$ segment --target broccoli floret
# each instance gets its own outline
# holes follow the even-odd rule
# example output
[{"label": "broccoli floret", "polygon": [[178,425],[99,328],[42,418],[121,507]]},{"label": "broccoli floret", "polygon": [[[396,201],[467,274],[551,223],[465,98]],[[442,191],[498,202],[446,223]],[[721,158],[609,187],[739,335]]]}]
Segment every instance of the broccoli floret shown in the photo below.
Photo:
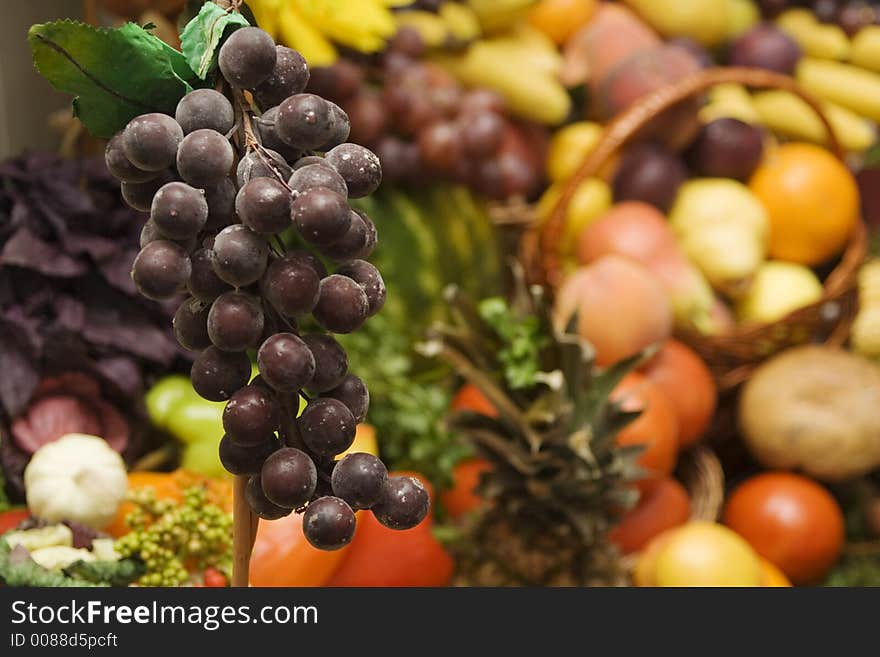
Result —
[{"label": "broccoli floret", "polygon": [[78,561],[64,569],[64,573],[70,577],[100,585],[107,585],[115,587],[126,587],[141,576],[146,571],[143,562],[138,559],[129,558],[115,561]]},{"label": "broccoli floret", "polygon": [[31,559],[27,550],[20,546],[12,549],[4,539],[0,536],[0,582],[9,587],[89,587],[97,585],[90,582],[65,576],[65,575],[47,570],[41,567]]}]

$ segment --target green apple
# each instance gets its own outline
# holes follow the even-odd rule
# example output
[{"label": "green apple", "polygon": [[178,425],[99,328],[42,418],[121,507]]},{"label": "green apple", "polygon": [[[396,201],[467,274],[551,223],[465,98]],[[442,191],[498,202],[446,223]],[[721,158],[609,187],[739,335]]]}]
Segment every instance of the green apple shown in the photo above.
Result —
[{"label": "green apple", "polygon": [[184,400],[196,402],[201,399],[192,387],[189,377],[182,375],[172,375],[163,378],[150,388],[145,397],[145,403],[150,419],[155,426],[167,429],[167,423],[171,409]]},{"label": "green apple", "polygon": [[195,400],[184,398],[170,408],[166,423],[166,429],[179,441],[188,444],[207,442],[217,445],[223,435],[222,417],[225,406],[225,402],[212,402],[199,398]]},{"label": "green apple", "polygon": [[219,459],[219,438],[216,442],[207,440],[186,445],[182,453],[181,468],[205,476],[216,478],[229,476]]}]

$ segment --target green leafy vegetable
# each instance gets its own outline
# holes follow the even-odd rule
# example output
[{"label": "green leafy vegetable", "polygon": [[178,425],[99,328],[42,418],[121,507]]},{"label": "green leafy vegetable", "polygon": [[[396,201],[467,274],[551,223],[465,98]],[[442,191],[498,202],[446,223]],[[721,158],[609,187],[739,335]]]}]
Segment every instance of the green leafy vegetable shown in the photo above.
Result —
[{"label": "green leafy vegetable", "polygon": [[195,71],[199,78],[204,79],[216,68],[217,60],[217,51],[224,33],[229,29],[235,29],[239,27],[248,26],[248,22],[242,14],[229,10],[225,10],[213,2],[206,2],[201,8],[197,16],[187,23],[181,34],[181,49],[190,68]]},{"label": "green leafy vegetable", "polygon": [[499,361],[503,367],[503,372],[508,385],[513,390],[527,389],[538,383],[541,370],[540,353],[549,343],[549,337],[542,333],[542,327],[538,317],[531,315],[519,318],[502,298],[494,297],[483,300],[479,305],[479,313],[482,319],[492,327],[501,339],[504,345],[497,355]]},{"label": "green leafy vegetable", "polygon": [[383,458],[392,469],[414,470],[426,475],[437,487],[448,487],[451,482],[451,469],[463,458],[471,453],[471,448],[447,425],[445,420],[451,401],[448,384],[449,372],[443,367],[426,370],[413,350],[413,343],[386,315],[379,313],[358,332],[339,337],[348,352],[351,371],[364,379],[371,393],[371,404],[367,421],[375,427]]},{"label": "green leafy vegetable", "polygon": [[126,125],[128,121],[139,114],[156,111],[172,114],[179,99],[191,90],[196,78],[183,55],[135,23],[128,23],[117,29],[98,28],[72,20],[62,20],[32,26],[27,35],[36,69],[57,89],[74,95],[74,112],[94,136],[109,137]]},{"label": "green leafy vegetable", "polygon": [[145,571],[145,566],[141,560],[128,558],[115,561],[78,561],[64,569],[64,574],[75,579],[99,585],[107,585],[117,587],[127,586],[139,578]]},{"label": "green leafy vegetable", "polygon": [[845,555],[835,566],[826,578],[824,585],[830,587],[880,587],[880,553],[853,555]]},{"label": "green leafy vegetable", "polygon": [[96,586],[96,584],[67,576],[63,574],[44,569],[31,559],[27,551],[20,547],[13,550],[4,539],[0,536],[0,583],[10,587],[89,587]]}]

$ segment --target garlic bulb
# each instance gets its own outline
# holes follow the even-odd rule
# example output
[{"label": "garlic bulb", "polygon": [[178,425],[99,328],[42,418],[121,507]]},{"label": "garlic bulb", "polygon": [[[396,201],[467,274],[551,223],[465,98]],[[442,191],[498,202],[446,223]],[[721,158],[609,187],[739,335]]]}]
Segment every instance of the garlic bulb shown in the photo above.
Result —
[{"label": "garlic bulb", "polygon": [[127,472],[122,458],[102,438],[83,434],[69,434],[38,449],[25,469],[24,478],[28,506],[33,516],[50,521],[69,520],[79,522],[97,529],[103,528],[112,521],[127,492]]}]

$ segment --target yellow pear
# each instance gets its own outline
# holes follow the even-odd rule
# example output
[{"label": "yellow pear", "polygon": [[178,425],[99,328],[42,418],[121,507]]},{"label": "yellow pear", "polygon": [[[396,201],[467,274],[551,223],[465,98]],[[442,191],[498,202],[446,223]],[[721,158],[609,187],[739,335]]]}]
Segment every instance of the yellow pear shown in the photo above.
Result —
[{"label": "yellow pear", "polygon": [[670,224],[687,256],[693,261],[715,288],[734,298],[742,295],[754,274],[766,256],[769,231],[769,221],[763,205],[745,185],[731,179],[707,178],[692,180],[682,185],[670,214]]},{"label": "yellow pear", "polygon": [[802,265],[778,261],[770,261],[763,264],[757,271],[747,292],[739,301],[736,308],[738,318],[742,322],[751,322],[768,323],[776,321],[798,309],[812,304],[822,299],[823,289],[822,284],[812,270]]}]

